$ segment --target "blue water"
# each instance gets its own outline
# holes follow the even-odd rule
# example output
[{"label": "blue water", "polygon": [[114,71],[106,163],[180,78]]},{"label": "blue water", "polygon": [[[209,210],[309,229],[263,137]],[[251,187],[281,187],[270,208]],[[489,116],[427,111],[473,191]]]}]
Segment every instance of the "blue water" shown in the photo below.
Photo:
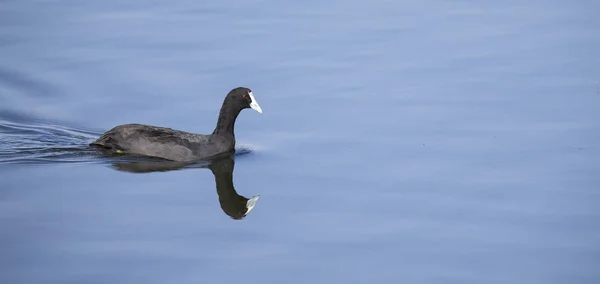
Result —
[{"label": "blue water", "polygon": [[[600,283],[600,175],[600,21],[597,1],[342,1],[285,3],[278,1],[60,1],[4,0],[0,4],[0,283],[545,283]],[[234,156],[233,185],[218,189],[217,178],[227,181],[227,171],[215,174],[204,165],[169,171],[134,173],[121,170],[128,157],[105,157],[85,146],[104,131],[122,123],[144,123],[200,133],[212,132],[223,96],[236,86],[252,88],[264,114],[245,109],[235,124],[239,155]],[[223,209],[221,201],[260,195],[256,207],[243,219],[234,219]]]}]

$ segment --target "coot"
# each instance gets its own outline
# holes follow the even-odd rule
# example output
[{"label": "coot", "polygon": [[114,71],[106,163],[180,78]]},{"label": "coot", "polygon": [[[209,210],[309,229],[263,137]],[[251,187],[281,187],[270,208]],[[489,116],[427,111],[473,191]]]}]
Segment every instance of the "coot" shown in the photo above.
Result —
[{"label": "coot", "polygon": [[197,134],[161,127],[139,124],[126,124],[117,126],[105,133],[89,145],[99,148],[110,153],[119,153],[131,155],[137,155],[161,158],[174,161],[190,162],[200,160],[224,153],[234,151],[235,143],[234,126],[238,115],[243,109],[251,108],[262,114],[262,109],[258,104],[251,89],[243,87],[239,87],[231,90],[225,98],[220,111],[216,127],[211,135]]}]

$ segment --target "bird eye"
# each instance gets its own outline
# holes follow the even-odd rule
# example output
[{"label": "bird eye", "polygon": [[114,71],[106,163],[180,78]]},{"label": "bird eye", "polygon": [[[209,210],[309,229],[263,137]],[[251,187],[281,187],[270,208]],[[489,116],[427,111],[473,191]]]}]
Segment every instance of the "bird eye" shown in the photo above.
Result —
[{"label": "bird eye", "polygon": [[247,99],[249,94],[250,94],[253,92],[249,89],[247,89],[247,93],[242,96],[242,98]]}]

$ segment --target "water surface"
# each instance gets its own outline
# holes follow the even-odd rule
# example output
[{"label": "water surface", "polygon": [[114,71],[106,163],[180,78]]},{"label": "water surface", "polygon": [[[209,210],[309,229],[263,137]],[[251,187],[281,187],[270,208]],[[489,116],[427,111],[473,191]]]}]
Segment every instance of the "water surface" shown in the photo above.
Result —
[{"label": "water surface", "polygon": [[[483,3],[472,1],[344,1],[285,3],[274,1],[248,1],[233,4],[220,1],[119,2],[115,1],[3,1],[0,10],[0,283],[335,283],[596,283],[600,280],[599,176],[600,35],[596,1],[511,1]],[[201,165],[177,170],[141,173],[119,170],[119,164],[140,161],[99,155],[85,146],[101,133],[121,123],[144,123],[203,133],[212,132],[223,96],[234,86],[251,87],[264,112],[243,111],[236,125],[239,154],[220,173]],[[227,201],[261,195],[252,212],[240,220],[227,214]]]}]

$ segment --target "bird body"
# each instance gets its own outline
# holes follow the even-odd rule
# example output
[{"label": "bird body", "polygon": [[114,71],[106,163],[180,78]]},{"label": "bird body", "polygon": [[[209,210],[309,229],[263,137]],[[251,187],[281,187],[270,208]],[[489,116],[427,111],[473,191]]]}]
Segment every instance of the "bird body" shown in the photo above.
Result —
[{"label": "bird body", "polygon": [[235,122],[240,112],[246,108],[251,108],[262,114],[262,111],[250,89],[241,87],[231,90],[226,96],[220,111],[217,124],[212,134],[199,134],[163,127],[140,124],[125,124],[114,127],[102,135],[89,145],[111,152],[117,153],[155,157],[175,161],[192,161],[204,159],[234,150],[236,141],[234,131]]}]

